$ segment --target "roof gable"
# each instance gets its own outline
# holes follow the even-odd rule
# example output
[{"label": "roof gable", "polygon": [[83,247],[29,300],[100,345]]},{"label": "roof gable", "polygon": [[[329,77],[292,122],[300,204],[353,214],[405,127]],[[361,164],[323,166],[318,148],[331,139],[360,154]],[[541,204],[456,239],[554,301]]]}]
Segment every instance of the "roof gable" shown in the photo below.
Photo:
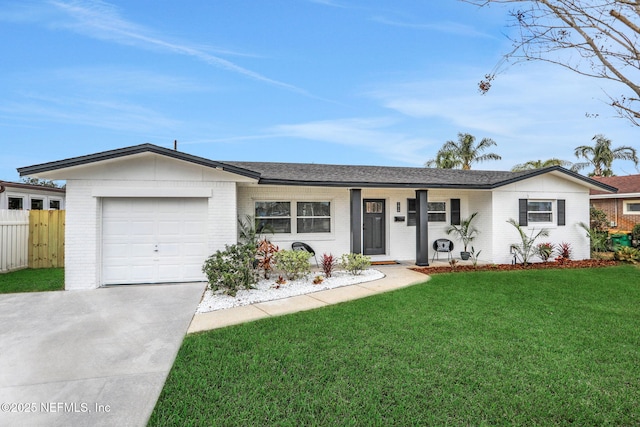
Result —
[{"label": "roof gable", "polygon": [[113,150],[41,164],[19,168],[17,170],[21,176],[34,175],[97,163],[145,153],[152,153],[210,168],[222,170],[254,179],[258,179],[259,175],[252,171],[246,170],[200,157],[150,144],[142,144],[140,145]]}]

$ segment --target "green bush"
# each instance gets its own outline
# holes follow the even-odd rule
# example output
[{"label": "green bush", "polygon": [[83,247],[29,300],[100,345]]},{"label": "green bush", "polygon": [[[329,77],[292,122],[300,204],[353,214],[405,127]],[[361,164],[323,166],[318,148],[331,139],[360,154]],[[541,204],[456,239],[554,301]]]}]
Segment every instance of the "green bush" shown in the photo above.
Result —
[{"label": "green bush", "polygon": [[622,247],[616,251],[614,255],[614,259],[619,261],[631,263],[635,264],[640,262],[640,250],[635,248],[627,247]]},{"label": "green bush", "polygon": [[370,266],[371,262],[370,258],[364,255],[360,254],[352,253],[347,254],[343,254],[341,258],[341,267],[353,275],[360,275],[362,271]]},{"label": "green bush", "polygon": [[309,259],[311,255],[308,251],[289,250],[282,250],[273,254],[276,267],[284,273],[288,280],[295,280],[305,276],[310,273],[310,268]]},{"label": "green bush", "polygon": [[254,266],[256,251],[255,245],[251,244],[235,244],[233,245],[226,245],[224,251],[218,251],[207,259],[204,264],[202,270],[206,275],[209,283],[208,288],[214,291],[223,289],[227,295],[235,296],[238,290],[243,289],[251,289],[252,285],[256,283],[257,279],[257,275]]}]

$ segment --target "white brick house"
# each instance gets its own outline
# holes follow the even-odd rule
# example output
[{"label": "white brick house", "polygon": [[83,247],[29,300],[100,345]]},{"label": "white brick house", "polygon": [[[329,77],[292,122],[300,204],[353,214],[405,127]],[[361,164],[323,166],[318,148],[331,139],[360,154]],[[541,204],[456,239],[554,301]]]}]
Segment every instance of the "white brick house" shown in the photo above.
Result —
[{"label": "white brick house", "polygon": [[290,248],[293,242],[300,241],[310,244],[318,254],[364,253],[374,260],[414,260],[419,265],[429,265],[433,240],[448,237],[461,249],[459,242],[444,233],[445,227],[478,211],[476,226],[481,230],[473,245],[482,252],[480,260],[495,263],[511,262],[510,244],[519,242],[516,230],[505,222],[512,217],[528,230],[546,228],[552,233],[546,241],[572,243],[575,259],[589,258],[589,241],[577,224],[589,221],[589,190],[594,189],[611,191],[615,189],[559,167],[523,172],[470,171],[415,168],[249,162],[218,162],[147,144],[18,169],[22,176],[67,180],[66,257],[66,289],[88,289],[110,284],[159,283],[204,280],[200,267],[208,255],[237,241],[237,219],[253,215],[260,224],[269,224],[275,232],[269,239],[282,248]]}]

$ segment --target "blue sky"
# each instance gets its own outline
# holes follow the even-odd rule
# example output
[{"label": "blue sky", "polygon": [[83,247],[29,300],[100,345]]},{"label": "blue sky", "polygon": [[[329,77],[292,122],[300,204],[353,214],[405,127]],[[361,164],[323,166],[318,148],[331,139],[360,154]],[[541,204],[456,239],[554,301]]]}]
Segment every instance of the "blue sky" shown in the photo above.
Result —
[{"label": "blue sky", "polygon": [[[459,131],[494,139],[504,160],[477,164],[474,168],[504,170],[524,161],[556,157],[575,162],[574,147],[590,143],[595,134],[602,133],[617,145],[637,146],[637,128],[614,116],[604,91],[618,96],[624,89],[537,62],[510,68],[500,75],[487,95],[478,94],[477,83],[509,49],[506,8],[479,8],[459,1],[290,0],[138,0],[134,1],[0,0],[0,92],[0,127],[1,133],[0,180],[20,180],[15,168],[143,143],[172,147],[176,138],[181,151],[217,160],[273,161],[404,166],[422,166],[447,140],[456,139]],[[630,162],[614,162],[614,171],[620,175],[638,173]]]}]

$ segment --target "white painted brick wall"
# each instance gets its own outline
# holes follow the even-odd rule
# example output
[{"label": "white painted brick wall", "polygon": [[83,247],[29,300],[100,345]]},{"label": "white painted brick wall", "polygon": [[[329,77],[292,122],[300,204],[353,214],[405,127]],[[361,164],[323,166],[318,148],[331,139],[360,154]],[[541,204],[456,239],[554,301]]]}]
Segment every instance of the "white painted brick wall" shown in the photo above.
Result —
[{"label": "white painted brick wall", "polygon": [[529,236],[533,230],[539,230],[543,227],[550,231],[550,236],[546,238],[540,238],[539,242],[548,242],[556,244],[563,242],[569,242],[573,249],[572,259],[588,259],[590,255],[589,250],[589,243],[585,233],[578,225],[579,222],[589,223],[589,194],[586,188],[555,176],[544,176],[530,179],[494,190],[493,207],[494,212],[493,219],[494,236],[493,243],[493,258],[495,263],[510,263],[513,257],[509,253],[509,245],[521,241],[516,229],[506,221],[511,218],[518,220],[518,199],[548,199],[553,200],[566,199],[566,226],[558,226],[554,223],[549,225],[532,225],[523,228]]},{"label": "white painted brick wall", "polygon": [[98,239],[99,233],[99,219],[98,200],[91,196],[92,187],[90,182],[69,180],[67,184],[66,200],[67,204],[65,232],[65,290],[92,289],[98,287],[99,255]]},{"label": "white painted brick wall", "polygon": [[[299,241],[307,243],[315,250],[319,260],[323,253],[332,254],[337,257],[350,251],[350,194],[348,189],[340,188],[296,187],[270,186],[239,186],[238,191],[238,214],[243,219],[246,215],[255,216],[255,201],[331,201],[332,216],[331,233],[298,233],[268,235],[269,241],[283,249],[290,249],[293,242]],[[294,203],[291,207],[293,211],[297,208]]]},{"label": "white painted brick wall", "polygon": [[[236,183],[227,179],[222,181],[188,181],[172,180],[168,181],[140,180],[102,180],[72,179],[67,181],[67,203],[65,261],[65,286],[66,290],[91,289],[99,287],[101,283],[101,198],[94,195],[107,187],[112,197],[127,197],[133,190],[137,195],[140,189],[158,190],[173,197],[180,197],[187,189],[200,188],[210,194],[208,206],[208,247],[211,254],[225,245],[235,243],[237,239],[236,228],[237,214],[236,199]],[[207,174],[206,178],[212,178],[211,174]]]}]

